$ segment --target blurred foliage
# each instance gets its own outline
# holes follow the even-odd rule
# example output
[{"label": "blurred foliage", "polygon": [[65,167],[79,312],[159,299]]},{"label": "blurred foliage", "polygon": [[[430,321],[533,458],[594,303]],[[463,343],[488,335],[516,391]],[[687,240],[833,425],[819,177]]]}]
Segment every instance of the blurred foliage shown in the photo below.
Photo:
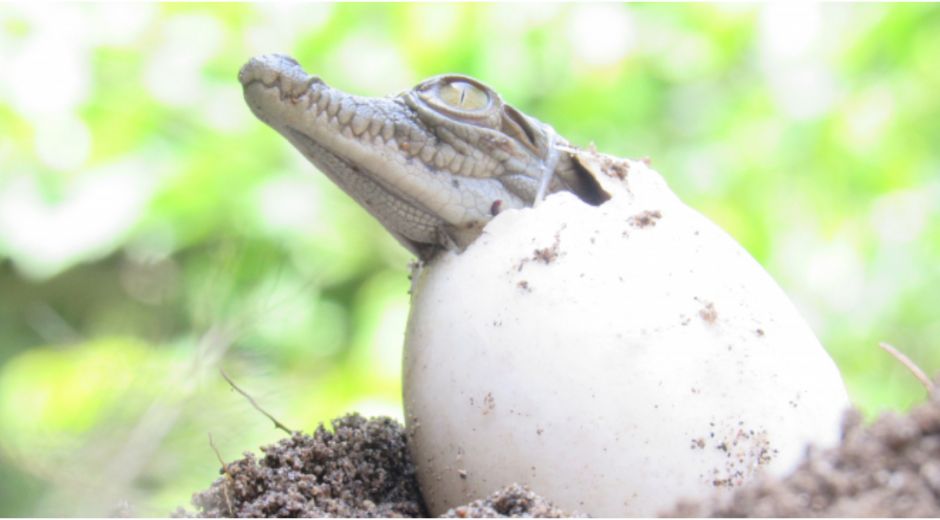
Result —
[{"label": "blurred foliage", "polygon": [[617,155],[650,158],[682,198],[721,224],[766,266],[802,309],[842,369],[854,399],[867,413],[908,407],[924,394],[907,372],[875,347],[879,340],[891,341],[932,373],[940,370],[940,47],[940,8],[932,5],[463,5],[298,5],[154,4],[44,5],[0,4],[0,301],[0,515],[102,515],[117,510],[161,516],[217,477],[218,462],[207,441],[210,433],[226,461],[280,434],[220,379],[220,366],[286,425],[304,430],[347,411],[400,416],[399,357],[408,302],[407,253],[374,222],[246,109],[235,75],[247,57],[265,52],[286,52],[336,86],[364,95],[394,94],[435,73],[461,72],[483,79],[518,108],[550,124],[571,141]]}]

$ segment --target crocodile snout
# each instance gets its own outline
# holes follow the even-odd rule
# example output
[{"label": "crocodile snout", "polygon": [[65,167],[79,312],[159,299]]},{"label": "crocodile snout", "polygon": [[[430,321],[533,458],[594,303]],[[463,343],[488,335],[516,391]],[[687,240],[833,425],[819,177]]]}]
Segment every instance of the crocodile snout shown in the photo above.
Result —
[{"label": "crocodile snout", "polygon": [[278,87],[283,93],[296,96],[302,94],[314,83],[323,83],[319,77],[307,74],[296,60],[287,55],[277,54],[267,54],[251,58],[239,71],[238,78],[242,85],[246,87],[255,82],[259,82],[268,87]]}]

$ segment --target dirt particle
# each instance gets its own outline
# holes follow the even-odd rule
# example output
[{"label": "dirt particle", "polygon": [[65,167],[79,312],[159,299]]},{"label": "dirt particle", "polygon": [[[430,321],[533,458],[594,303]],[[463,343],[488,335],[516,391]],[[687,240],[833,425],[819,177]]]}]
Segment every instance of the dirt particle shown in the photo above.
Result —
[{"label": "dirt particle", "polygon": [[760,328],[759,328],[755,330],[755,334],[759,337],[763,337],[765,334],[764,330]]},{"label": "dirt particle", "polygon": [[553,262],[557,258],[558,254],[557,248],[542,248],[540,249],[536,249],[533,254],[533,258],[546,264]]},{"label": "dirt particle", "polygon": [[625,179],[629,172],[629,163],[622,161],[611,161],[608,166],[608,174],[617,178],[621,180]]},{"label": "dirt particle", "polygon": [[590,155],[599,162],[600,171],[606,175],[617,179],[624,180],[628,174],[630,169],[629,161],[613,157],[603,154],[598,154],[592,143],[585,152]]},{"label": "dirt particle", "polygon": [[496,216],[500,213],[502,204],[502,199],[498,199],[493,201],[490,207],[490,212],[492,216]]},{"label": "dirt particle", "polygon": [[552,245],[534,250],[532,258],[533,260],[540,261],[546,264],[550,264],[559,256],[560,244],[560,232],[567,226],[563,226],[562,228],[555,232]]},{"label": "dirt particle", "polygon": [[484,396],[483,403],[483,415],[487,415],[492,412],[495,408],[496,404],[495,399],[491,392],[489,392]]},{"label": "dirt particle", "polygon": [[718,314],[716,308],[712,302],[704,302],[704,307],[699,311],[699,315],[703,321],[709,324],[714,324],[718,318]]},{"label": "dirt particle", "polygon": [[466,480],[467,478],[468,473],[467,472],[465,469],[458,469],[458,474],[461,479]]},{"label": "dirt particle", "polygon": [[654,227],[657,221],[663,217],[659,210],[645,210],[628,218],[628,222],[631,226],[639,228]]},{"label": "dirt particle", "polygon": [[531,261],[535,261],[543,263],[547,265],[555,261],[560,255],[560,232],[565,229],[567,225],[562,225],[560,229],[555,232],[552,244],[546,247],[534,249],[531,256],[520,260],[516,268],[518,272],[521,272],[525,265]]},{"label": "dirt particle", "polygon": [[528,281],[526,280],[522,280],[517,283],[517,287],[522,290],[527,292],[531,292],[531,288]]}]

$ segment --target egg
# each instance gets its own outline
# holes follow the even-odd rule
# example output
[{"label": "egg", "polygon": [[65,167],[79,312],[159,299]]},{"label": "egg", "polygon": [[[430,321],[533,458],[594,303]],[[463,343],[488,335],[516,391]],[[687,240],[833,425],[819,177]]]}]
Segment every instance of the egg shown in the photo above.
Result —
[{"label": "egg", "polygon": [[403,392],[409,449],[416,464],[420,486],[430,512],[435,515],[512,483],[524,484],[562,508],[597,516],[653,516],[681,499],[725,494],[763,472],[782,474],[794,467],[809,444],[828,446],[838,441],[841,418],[849,403],[839,371],[798,311],[766,271],[727,233],[678,199],[658,173],[645,164],[583,151],[578,158],[610,197],[595,207],[566,192],[553,194],[532,208],[505,210],[490,221],[478,239],[461,252],[444,252],[415,269],[403,364]]}]

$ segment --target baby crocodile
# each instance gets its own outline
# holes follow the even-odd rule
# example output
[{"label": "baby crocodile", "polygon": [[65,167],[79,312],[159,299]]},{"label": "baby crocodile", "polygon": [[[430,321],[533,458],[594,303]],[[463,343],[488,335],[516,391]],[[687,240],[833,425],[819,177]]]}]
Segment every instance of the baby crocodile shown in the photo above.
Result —
[{"label": "baby crocodile", "polygon": [[435,76],[394,97],[378,98],[358,97],[327,86],[319,77],[307,74],[295,60],[285,55],[272,54],[254,57],[238,72],[246,101],[255,115],[289,140],[311,162],[383,224],[407,248],[425,260],[442,248],[462,250],[480,234],[484,225],[503,209],[532,206],[546,194],[567,189],[590,204],[599,204],[607,197],[593,179],[570,155],[571,146],[544,123],[523,114],[501,100],[495,91],[473,78],[455,74]]}]

